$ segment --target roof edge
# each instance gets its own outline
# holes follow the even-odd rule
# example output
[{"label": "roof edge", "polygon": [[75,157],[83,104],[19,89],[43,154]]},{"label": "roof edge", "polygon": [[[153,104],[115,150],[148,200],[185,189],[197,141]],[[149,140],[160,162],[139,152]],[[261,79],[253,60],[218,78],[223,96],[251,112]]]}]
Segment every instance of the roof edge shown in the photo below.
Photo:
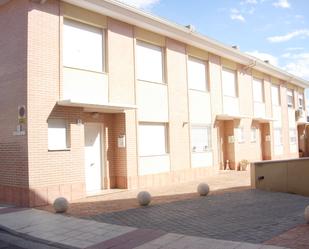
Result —
[{"label": "roof edge", "polygon": [[303,79],[295,75],[289,73],[279,68],[265,62],[257,58],[235,49],[208,37],[200,34],[180,25],[171,22],[151,14],[115,0],[61,0],[64,2],[95,12],[108,16],[151,31],[171,38],[196,47],[214,54],[231,60],[244,65],[251,65],[254,61],[256,69],[271,76],[276,77],[284,81],[294,84],[303,88],[309,87],[309,81]]}]

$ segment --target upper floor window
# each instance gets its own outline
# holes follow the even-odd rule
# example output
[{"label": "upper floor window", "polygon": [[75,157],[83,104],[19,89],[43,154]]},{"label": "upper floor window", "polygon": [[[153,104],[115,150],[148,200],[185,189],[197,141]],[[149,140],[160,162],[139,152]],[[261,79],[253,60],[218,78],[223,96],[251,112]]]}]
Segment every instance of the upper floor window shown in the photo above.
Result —
[{"label": "upper floor window", "polygon": [[168,153],[167,146],[168,142],[167,137],[167,127],[166,123],[140,123],[139,126],[139,156],[155,156],[164,155]]},{"label": "upper floor window", "polygon": [[191,129],[191,138],[192,152],[204,152],[211,149],[211,126],[192,126]]},{"label": "upper floor window", "polygon": [[294,108],[294,99],[293,90],[289,89],[287,89],[287,103],[288,107],[292,108],[293,106]]},{"label": "upper floor window", "polygon": [[69,67],[100,72],[104,71],[104,34],[102,29],[79,22],[68,19],[64,19],[63,34],[63,65]]},{"label": "upper floor window", "polygon": [[231,69],[223,68],[222,71],[222,82],[223,94],[224,96],[237,97],[237,93],[236,76],[236,71]]},{"label": "upper floor window", "polygon": [[206,91],[207,89],[207,71],[206,62],[202,60],[193,57],[189,57],[188,60],[188,85],[189,89],[197,90],[202,91]]},{"label": "upper floor window", "polygon": [[262,80],[254,78],[253,81],[253,98],[254,102],[258,102],[260,103],[264,102],[264,97],[263,82]]},{"label": "upper floor window", "polygon": [[304,99],[303,94],[299,93],[298,96],[298,107],[300,110],[304,110]]},{"label": "upper floor window", "polygon": [[271,87],[271,97],[272,105],[279,106],[280,104],[280,95],[279,86],[273,85]]},{"label": "upper floor window", "polygon": [[136,59],[137,75],[137,79],[145,81],[163,83],[164,81],[164,72],[163,53],[163,49],[159,46],[140,41],[137,41],[136,48]]}]

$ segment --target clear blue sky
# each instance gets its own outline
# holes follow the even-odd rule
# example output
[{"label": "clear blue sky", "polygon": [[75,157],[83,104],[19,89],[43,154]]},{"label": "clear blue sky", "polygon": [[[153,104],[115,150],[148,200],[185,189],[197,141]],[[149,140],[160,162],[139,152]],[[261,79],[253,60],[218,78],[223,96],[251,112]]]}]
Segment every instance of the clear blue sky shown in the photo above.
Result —
[{"label": "clear blue sky", "polygon": [[228,45],[238,45],[242,51],[247,52],[262,59],[268,59],[271,63],[303,78],[309,80],[309,0],[193,0],[189,1],[173,0],[122,0],[122,1],[147,11],[176,23],[183,25],[191,24],[195,26],[196,31]]}]

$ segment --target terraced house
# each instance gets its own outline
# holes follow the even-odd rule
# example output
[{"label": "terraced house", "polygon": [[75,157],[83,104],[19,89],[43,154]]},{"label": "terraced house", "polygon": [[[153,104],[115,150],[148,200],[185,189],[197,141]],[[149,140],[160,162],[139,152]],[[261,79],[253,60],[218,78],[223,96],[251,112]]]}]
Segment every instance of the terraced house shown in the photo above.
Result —
[{"label": "terraced house", "polygon": [[179,26],[113,0],[0,0],[0,15],[0,200],[25,206],[44,205],[60,195],[71,200],[112,188],[140,188],[192,180],[228,168],[237,169],[240,161],[244,159],[251,161],[290,158],[296,158],[309,152],[306,137],[306,114],[303,89],[309,86],[308,82],[271,65],[197,33],[190,27]]}]

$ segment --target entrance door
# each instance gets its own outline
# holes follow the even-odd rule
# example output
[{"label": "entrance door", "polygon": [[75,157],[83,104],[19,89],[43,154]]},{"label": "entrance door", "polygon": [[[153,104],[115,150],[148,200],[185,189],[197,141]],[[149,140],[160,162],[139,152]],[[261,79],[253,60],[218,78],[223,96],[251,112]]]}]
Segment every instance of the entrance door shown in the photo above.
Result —
[{"label": "entrance door", "polygon": [[102,189],[102,163],[101,134],[101,124],[97,123],[85,123],[84,127],[85,141],[85,163],[86,191],[89,192],[98,191]]}]

